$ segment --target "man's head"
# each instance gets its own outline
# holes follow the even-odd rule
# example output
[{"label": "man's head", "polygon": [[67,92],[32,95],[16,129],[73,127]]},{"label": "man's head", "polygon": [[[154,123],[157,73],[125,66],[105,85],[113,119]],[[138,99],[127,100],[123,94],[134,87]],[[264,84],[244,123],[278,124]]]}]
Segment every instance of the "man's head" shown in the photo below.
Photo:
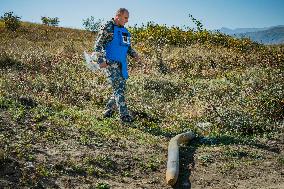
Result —
[{"label": "man's head", "polygon": [[123,26],[128,22],[129,14],[128,10],[124,8],[121,8],[117,10],[114,20],[117,25],[122,26]]}]

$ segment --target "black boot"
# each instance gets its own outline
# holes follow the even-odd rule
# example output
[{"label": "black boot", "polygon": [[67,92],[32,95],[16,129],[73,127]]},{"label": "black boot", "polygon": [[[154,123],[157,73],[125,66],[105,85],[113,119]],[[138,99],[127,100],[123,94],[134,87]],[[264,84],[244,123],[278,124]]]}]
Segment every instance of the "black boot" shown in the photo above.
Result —
[{"label": "black boot", "polygon": [[115,111],[111,109],[107,109],[104,113],[103,117],[105,118],[109,118],[113,116],[114,112]]},{"label": "black boot", "polygon": [[134,121],[132,116],[128,115],[125,115],[121,117],[121,121],[124,123],[132,123]]}]

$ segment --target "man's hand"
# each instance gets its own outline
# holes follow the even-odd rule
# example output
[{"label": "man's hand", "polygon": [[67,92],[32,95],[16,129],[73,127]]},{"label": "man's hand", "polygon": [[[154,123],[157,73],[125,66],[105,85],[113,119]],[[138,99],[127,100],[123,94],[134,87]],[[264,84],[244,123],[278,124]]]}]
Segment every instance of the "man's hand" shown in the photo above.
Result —
[{"label": "man's hand", "polygon": [[108,67],[107,63],[105,62],[101,63],[103,64],[99,64],[100,68],[104,68]]},{"label": "man's hand", "polygon": [[98,53],[96,52],[92,52],[91,57],[96,56],[97,56]]}]

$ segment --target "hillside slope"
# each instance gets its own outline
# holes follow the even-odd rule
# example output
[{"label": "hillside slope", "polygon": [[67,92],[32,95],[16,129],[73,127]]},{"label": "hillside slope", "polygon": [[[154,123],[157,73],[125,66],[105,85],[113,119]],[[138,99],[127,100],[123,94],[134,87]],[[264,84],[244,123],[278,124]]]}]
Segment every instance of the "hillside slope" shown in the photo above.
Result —
[{"label": "hillside slope", "polygon": [[[171,45],[156,46],[135,40],[134,46],[143,56],[144,68],[130,60],[130,78],[127,82],[127,101],[136,121],[129,125],[120,124],[118,114],[109,119],[102,119],[102,112],[111,92],[103,72],[93,73],[84,66],[82,54],[83,50],[92,51],[95,35],[86,31],[63,28],[58,28],[26,23],[18,32],[10,32],[0,28],[0,156],[0,188],[97,188],[101,189],[112,188],[172,188],[165,185],[165,176],[168,140],[177,134],[190,130],[196,132],[197,138],[187,145],[181,146],[181,167],[180,176],[176,188],[283,188],[284,161],[283,114],[284,107],[283,74],[284,46],[267,47],[263,46],[249,46],[251,42],[245,41],[241,44],[248,44],[249,48],[228,46],[228,44],[238,44],[235,40],[219,37],[224,42],[208,43],[193,43],[185,46]],[[197,41],[205,35],[196,33],[188,35]],[[132,33],[134,39],[139,33]],[[229,43],[225,40],[234,41]]]}]

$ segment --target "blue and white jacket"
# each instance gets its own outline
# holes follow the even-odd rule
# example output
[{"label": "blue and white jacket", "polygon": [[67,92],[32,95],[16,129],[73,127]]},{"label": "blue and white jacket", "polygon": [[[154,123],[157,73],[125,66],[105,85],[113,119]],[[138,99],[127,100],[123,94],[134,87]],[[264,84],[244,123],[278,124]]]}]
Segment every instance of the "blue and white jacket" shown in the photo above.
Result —
[{"label": "blue and white jacket", "polygon": [[138,54],[135,51],[131,46],[131,36],[127,29],[125,27],[116,25],[113,19],[112,20],[107,22],[102,28],[98,34],[95,44],[94,49],[94,51],[98,53],[98,64],[105,62],[111,63],[112,62],[119,62],[121,65],[122,72],[122,76],[126,79],[128,78],[127,59],[127,55],[131,55],[129,56],[134,57]]}]

